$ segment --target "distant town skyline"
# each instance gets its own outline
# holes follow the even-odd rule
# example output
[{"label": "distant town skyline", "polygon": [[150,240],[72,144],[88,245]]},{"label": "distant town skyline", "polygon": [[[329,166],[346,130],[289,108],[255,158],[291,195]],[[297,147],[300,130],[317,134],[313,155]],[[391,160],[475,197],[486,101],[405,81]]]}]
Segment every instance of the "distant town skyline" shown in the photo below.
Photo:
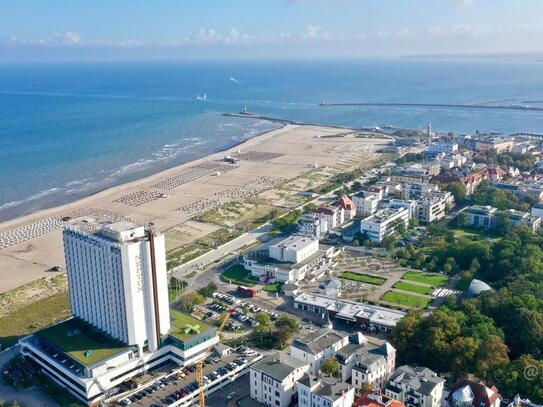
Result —
[{"label": "distant town skyline", "polygon": [[440,0],[431,1],[409,0],[386,1],[378,0],[278,0],[256,1],[231,0],[179,1],[170,0],[142,1],[123,0],[112,2],[97,0],[90,2],[62,0],[42,1],[29,0],[14,2],[3,2],[0,6],[0,62],[28,61],[136,59],[142,60],[208,58],[346,57],[450,54],[529,53],[543,51],[543,28],[539,19],[543,12],[543,2],[536,0]]}]

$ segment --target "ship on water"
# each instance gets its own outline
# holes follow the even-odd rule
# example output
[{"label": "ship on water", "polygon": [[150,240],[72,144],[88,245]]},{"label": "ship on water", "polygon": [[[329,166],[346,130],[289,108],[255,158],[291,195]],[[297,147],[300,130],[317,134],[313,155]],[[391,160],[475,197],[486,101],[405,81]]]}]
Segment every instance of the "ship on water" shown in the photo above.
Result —
[{"label": "ship on water", "polygon": [[205,92],[202,97],[201,95],[200,97],[199,93],[196,97],[197,100],[206,101],[207,101],[207,95]]}]

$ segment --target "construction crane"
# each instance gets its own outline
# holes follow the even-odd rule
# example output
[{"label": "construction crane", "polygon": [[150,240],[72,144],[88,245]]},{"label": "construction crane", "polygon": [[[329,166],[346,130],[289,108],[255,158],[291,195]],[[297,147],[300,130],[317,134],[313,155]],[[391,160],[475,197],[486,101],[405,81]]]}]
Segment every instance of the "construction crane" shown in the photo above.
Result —
[{"label": "construction crane", "polygon": [[[208,348],[208,349],[204,357],[198,362],[196,366],[197,372],[197,377],[199,388],[199,407],[205,407],[205,394],[204,390],[203,369],[204,363],[207,357],[213,350],[213,345]],[[229,319],[230,315],[230,311],[228,309],[225,314],[217,332],[217,336],[220,335]]]}]

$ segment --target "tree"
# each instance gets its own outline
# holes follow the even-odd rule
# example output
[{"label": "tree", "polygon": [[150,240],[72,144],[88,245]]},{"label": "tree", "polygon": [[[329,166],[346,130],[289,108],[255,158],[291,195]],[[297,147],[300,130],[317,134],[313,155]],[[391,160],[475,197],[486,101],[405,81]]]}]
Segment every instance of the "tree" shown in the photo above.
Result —
[{"label": "tree", "polygon": [[407,230],[405,222],[400,219],[398,219],[394,222],[394,226],[395,232],[402,240],[405,237]]},{"label": "tree", "polygon": [[509,368],[510,360],[508,354],[508,348],[500,337],[493,335],[481,343],[481,345],[477,357],[475,370],[479,376],[491,381],[495,382],[497,377],[499,377],[500,373]]},{"label": "tree", "polygon": [[512,392],[519,392],[522,394],[529,395],[531,400],[539,403],[543,402],[543,360],[536,359],[530,355],[522,355],[518,360],[513,363],[512,369],[514,373],[510,375],[516,378],[511,387],[511,394],[515,394]]},{"label": "tree", "polygon": [[284,233],[287,233],[291,231],[295,228],[301,214],[300,210],[295,210],[280,218],[274,220],[272,223],[274,227]]},{"label": "tree", "polygon": [[480,343],[475,338],[462,336],[454,339],[451,344],[450,355],[451,359],[450,363],[455,375],[457,378],[462,377],[473,371],[475,367],[474,364],[475,358],[479,349]]},{"label": "tree", "polygon": [[361,183],[359,181],[355,181],[352,185],[351,187],[351,191],[353,192],[357,192],[361,191],[363,187]]},{"label": "tree", "polygon": [[469,219],[467,214],[463,211],[461,212],[459,212],[456,218],[456,222],[459,227],[465,227],[468,223]]},{"label": "tree", "polygon": [[360,387],[360,394],[364,394],[373,389],[370,383],[368,382],[363,382]]},{"label": "tree", "polygon": [[321,364],[321,365],[320,369],[323,374],[327,374],[336,377],[340,374],[339,373],[340,365],[336,358],[331,357],[327,359]]},{"label": "tree", "polygon": [[277,339],[279,340],[279,344],[282,349],[286,343],[288,343],[291,339],[293,334],[299,330],[299,325],[297,321],[293,318],[284,314],[275,322],[275,326],[277,330]]},{"label": "tree", "polygon": [[273,327],[270,316],[268,313],[261,312],[255,316],[255,320],[259,325],[254,329],[257,331],[270,331]]},{"label": "tree", "polygon": [[217,285],[215,283],[211,282],[207,284],[208,285],[198,290],[198,294],[199,293],[203,296],[209,298],[211,298],[214,292],[216,292],[218,289]]},{"label": "tree", "polygon": [[197,305],[203,304],[205,302],[205,298],[199,293],[195,292],[191,292],[181,296],[178,302],[178,306],[181,311],[188,313],[192,313],[193,309]]},{"label": "tree", "polygon": [[279,330],[285,330],[285,331],[293,333],[299,330],[299,325],[297,321],[293,318],[285,314],[283,314],[275,323],[275,327]]},{"label": "tree", "polygon": [[453,195],[454,199],[457,204],[461,205],[465,203],[467,198],[467,189],[465,185],[461,183],[457,183],[449,184],[444,188],[448,191]]},{"label": "tree", "polygon": [[513,227],[513,223],[509,217],[505,213],[501,212],[502,213],[498,213],[495,217],[495,225],[494,230],[497,234],[501,236],[505,236],[507,234],[511,231]]},{"label": "tree", "polygon": [[417,338],[422,319],[422,313],[417,311],[409,311],[406,316],[399,320],[389,336],[392,343],[397,350],[398,355],[402,355],[404,361],[409,362],[415,359],[417,353],[418,353],[416,337]]}]

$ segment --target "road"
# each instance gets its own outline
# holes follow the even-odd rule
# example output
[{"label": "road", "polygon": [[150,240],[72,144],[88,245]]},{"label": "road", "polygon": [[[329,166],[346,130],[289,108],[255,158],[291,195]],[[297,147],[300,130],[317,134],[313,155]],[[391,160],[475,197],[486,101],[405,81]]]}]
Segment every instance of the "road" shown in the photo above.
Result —
[{"label": "road", "polygon": [[179,278],[183,277],[183,275],[199,269],[201,270],[203,266],[207,265],[219,260],[227,255],[240,249],[256,241],[263,239],[274,227],[270,224],[265,224],[250,232],[245,233],[237,238],[232,240],[229,242],[195,259],[183,264],[171,271],[173,275]]}]

